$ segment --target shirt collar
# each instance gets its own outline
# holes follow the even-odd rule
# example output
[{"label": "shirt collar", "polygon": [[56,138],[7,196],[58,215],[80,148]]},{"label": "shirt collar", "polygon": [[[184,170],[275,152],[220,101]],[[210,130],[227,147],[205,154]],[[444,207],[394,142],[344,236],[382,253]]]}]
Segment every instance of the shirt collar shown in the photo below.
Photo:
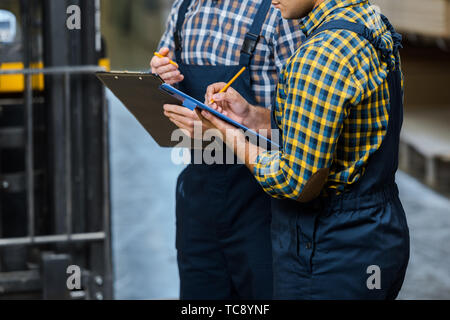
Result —
[{"label": "shirt collar", "polygon": [[368,0],[326,0],[316,7],[305,17],[300,20],[300,27],[302,32],[308,37],[314,30],[318,28],[320,24],[324,21],[327,16],[335,10],[339,8],[342,8],[368,2]]}]

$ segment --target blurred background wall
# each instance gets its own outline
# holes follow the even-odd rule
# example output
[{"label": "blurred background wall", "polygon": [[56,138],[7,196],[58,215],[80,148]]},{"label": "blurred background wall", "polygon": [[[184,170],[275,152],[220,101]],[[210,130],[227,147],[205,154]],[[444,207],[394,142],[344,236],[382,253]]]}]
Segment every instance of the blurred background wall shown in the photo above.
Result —
[{"label": "blurred background wall", "polygon": [[153,53],[158,44],[165,27],[167,15],[171,5],[171,0],[102,0],[102,33],[107,41],[113,68],[119,69],[124,68],[130,70],[134,69],[139,70],[147,68]]},{"label": "blurred background wall", "polygon": [[446,195],[450,195],[450,166],[449,162],[450,150],[450,134],[448,122],[450,118],[450,0],[431,0],[427,1],[413,0],[374,0],[373,3],[379,6],[384,14],[388,16],[393,24],[404,37],[404,48],[401,53],[403,70],[405,77],[405,121],[402,135],[401,158],[401,168],[432,188]]}]

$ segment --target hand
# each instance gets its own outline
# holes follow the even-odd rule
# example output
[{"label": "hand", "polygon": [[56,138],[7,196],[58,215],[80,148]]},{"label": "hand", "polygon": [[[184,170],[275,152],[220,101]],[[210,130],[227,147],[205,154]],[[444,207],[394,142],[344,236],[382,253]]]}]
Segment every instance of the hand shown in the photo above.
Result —
[{"label": "hand", "polygon": [[[183,106],[175,105],[164,105],[164,112],[165,116],[169,118],[169,120],[182,130],[185,134],[191,138],[202,140],[204,133],[208,130],[214,128],[207,122],[202,122],[195,111],[191,111],[191,110]],[[196,126],[201,126],[201,133],[198,128],[198,133],[202,136],[194,136]]]},{"label": "hand", "polygon": [[[226,142],[226,136],[231,133],[233,135],[240,130],[228,123],[219,118],[207,111],[203,111],[198,108],[197,107],[194,111],[197,117],[203,124],[206,128],[211,129],[215,129],[221,132],[224,142]],[[221,112],[219,107],[215,110]]]},{"label": "hand", "polygon": [[210,104],[211,100],[214,100],[214,104],[211,106],[220,112],[234,120],[242,124],[247,125],[248,123],[247,119],[250,113],[251,107],[252,107],[237,91],[230,87],[227,91],[223,93],[219,93],[226,85],[226,83],[216,83],[209,86],[205,96],[206,104]]},{"label": "hand", "polygon": [[221,132],[223,140],[234,153],[244,162],[251,172],[253,172],[255,163],[258,156],[263,150],[258,147],[258,146],[248,143],[244,134],[242,131],[222,120],[218,118],[209,112],[196,109],[195,111],[199,119],[205,124],[209,127],[213,127]]},{"label": "hand", "polygon": [[175,84],[184,80],[184,77],[175,65],[170,64],[170,60],[169,56],[171,56],[168,48],[161,48],[159,53],[164,56],[168,56],[165,58],[161,58],[154,56],[150,63],[152,73],[157,74],[167,83],[171,85]]}]

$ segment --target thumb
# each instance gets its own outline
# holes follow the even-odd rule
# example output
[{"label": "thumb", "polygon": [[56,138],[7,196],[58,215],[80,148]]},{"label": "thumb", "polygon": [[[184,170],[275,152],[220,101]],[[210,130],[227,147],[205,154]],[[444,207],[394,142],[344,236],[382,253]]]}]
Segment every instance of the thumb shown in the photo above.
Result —
[{"label": "thumb", "polygon": [[233,88],[229,88],[226,92],[220,93],[215,94],[213,97],[214,100],[220,102],[224,102],[233,103],[239,101],[239,95]]},{"label": "thumb", "polygon": [[212,96],[212,98],[213,100],[223,102],[221,101],[226,101],[226,93],[217,93]]},{"label": "thumb", "polygon": [[168,55],[170,51],[169,48],[165,47],[163,47],[159,50],[159,54],[164,55],[162,56],[166,56]]}]

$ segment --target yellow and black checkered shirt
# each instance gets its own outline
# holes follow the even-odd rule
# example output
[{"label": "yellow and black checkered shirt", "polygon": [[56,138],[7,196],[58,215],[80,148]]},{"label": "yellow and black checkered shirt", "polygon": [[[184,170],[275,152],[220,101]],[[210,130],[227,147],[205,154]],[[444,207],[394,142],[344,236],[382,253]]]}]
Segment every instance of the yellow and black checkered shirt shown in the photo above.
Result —
[{"label": "yellow and black checkered shirt", "polygon": [[[355,33],[345,30],[329,30],[318,34],[304,43],[288,61],[282,71],[277,89],[277,98],[274,113],[275,119],[283,138],[283,145],[280,151],[271,151],[261,154],[257,159],[254,174],[266,192],[276,198],[298,199],[306,183],[319,169],[330,168],[326,190],[341,193],[360,179],[371,155],[378,150],[387,131],[390,103],[387,77],[390,65],[368,41]],[[300,22],[302,31],[308,36],[323,24],[333,20],[342,19],[362,24],[373,30],[376,37],[381,37],[382,47],[391,52],[390,62],[400,61],[398,55],[394,57],[392,36],[378,14],[368,1],[360,0],[325,0]]]}]

